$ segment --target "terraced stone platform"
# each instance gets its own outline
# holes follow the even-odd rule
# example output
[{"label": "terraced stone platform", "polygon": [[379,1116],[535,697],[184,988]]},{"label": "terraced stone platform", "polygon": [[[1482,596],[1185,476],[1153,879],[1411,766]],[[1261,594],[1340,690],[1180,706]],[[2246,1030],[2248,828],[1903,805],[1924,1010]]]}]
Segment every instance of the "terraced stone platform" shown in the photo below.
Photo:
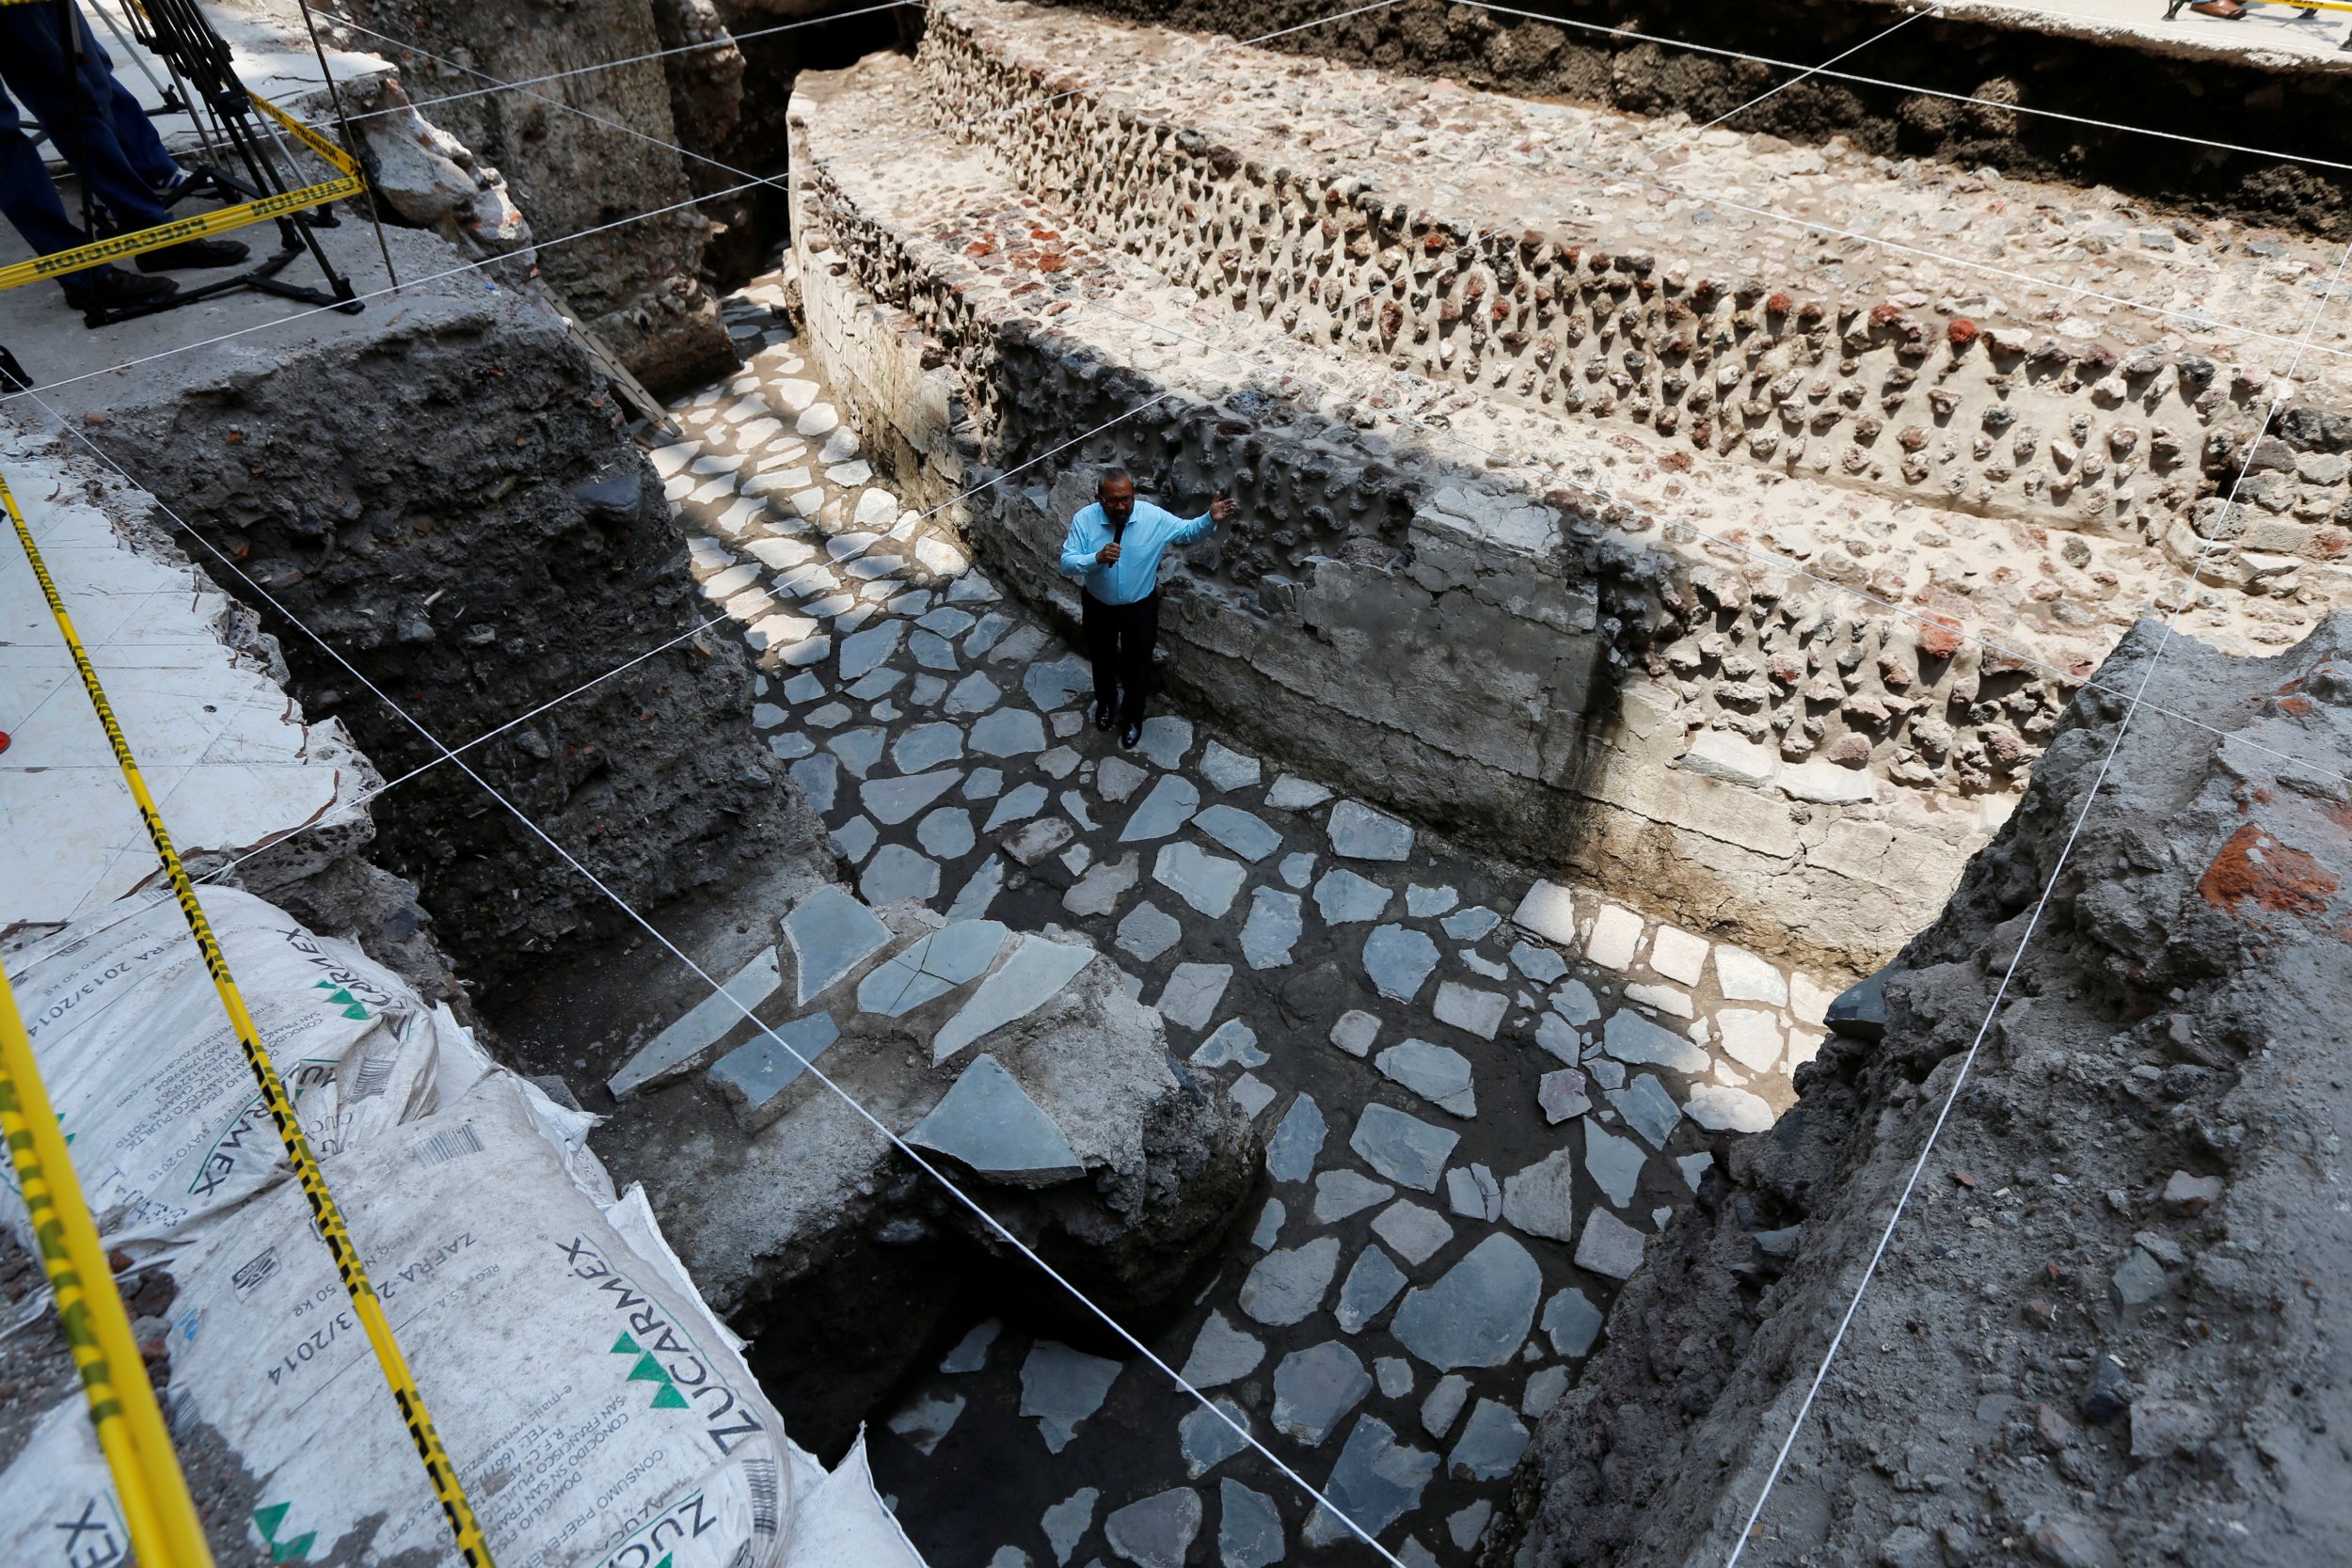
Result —
[{"label": "terraced stone platform", "polygon": [[[2188,628],[2240,648],[2287,642],[2346,594],[2345,320],[2327,321],[2296,361],[2335,259],[2312,246],[2051,188],[1482,93],[1016,5],[957,4],[936,13],[918,55],[803,79],[793,114],[798,282],[818,356],[898,483],[927,504],[1003,477],[945,515],[1011,592],[1058,615],[1073,605],[1051,555],[1097,464],[1123,461],[1171,505],[1227,489],[1245,517],[1174,580],[1163,635],[1176,689],[1257,747],[1467,837],[1604,881],[1637,877],[1661,906],[1779,954],[1861,966],[1923,922],[1999,819],[2066,697],[2136,615],[2192,597]],[[2246,451],[2271,397],[2287,401],[2276,436]],[[2238,506],[2216,494],[2252,457]],[[2181,574],[2211,544],[2200,586]]]}]

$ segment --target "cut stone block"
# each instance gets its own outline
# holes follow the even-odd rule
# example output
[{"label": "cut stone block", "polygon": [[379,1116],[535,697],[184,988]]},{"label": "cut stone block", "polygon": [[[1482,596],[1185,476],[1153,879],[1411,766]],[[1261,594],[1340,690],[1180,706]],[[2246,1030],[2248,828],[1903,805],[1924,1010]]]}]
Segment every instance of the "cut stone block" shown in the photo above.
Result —
[{"label": "cut stone block", "polygon": [[1274,1251],[1260,1259],[1245,1279],[1238,1295],[1240,1309],[1253,1320],[1270,1326],[1284,1327],[1295,1324],[1319,1308],[1333,1278],[1341,1247],[1337,1237],[1321,1237],[1296,1247]]},{"label": "cut stone block", "polygon": [[1230,982],[1232,971],[1229,964],[1179,963],[1170,974],[1155,1006],[1166,1020],[1195,1031],[1206,1026]]},{"label": "cut stone block", "polygon": [[727,1100],[739,1124],[747,1132],[757,1132],[778,1118],[785,1108],[783,1095],[838,1038],[838,1031],[831,1015],[822,1011],[776,1026],[762,1034],[721,1058],[708,1071],[708,1080]]},{"label": "cut stone block", "polygon": [[863,978],[856,992],[861,1010],[897,1018],[983,974],[994,960],[1007,934],[1006,927],[994,921],[964,921],[953,923],[914,942]]},{"label": "cut stone block", "polygon": [[1022,1417],[1037,1418],[1048,1450],[1058,1454],[1071,1440],[1077,1426],[1099,1411],[1122,1367],[1119,1361],[1090,1355],[1053,1340],[1040,1340],[1033,1346],[1020,1371],[1022,1396],[1019,1412]]},{"label": "cut stone block", "polygon": [[1372,1390],[1374,1383],[1359,1355],[1338,1340],[1329,1340],[1286,1354],[1272,1378],[1276,1397],[1271,1418],[1276,1429],[1310,1447],[1319,1446]]},{"label": "cut stone block", "polygon": [[1362,953],[1365,969],[1376,990],[1394,1001],[1411,1002],[1436,967],[1439,957],[1434,941],[1422,931],[1392,924],[1375,927],[1366,938]]},{"label": "cut stone block", "polygon": [[1643,921],[1638,913],[1614,904],[1603,904],[1595,917],[1591,935],[1586,943],[1585,956],[1591,962],[1613,970],[1623,971],[1631,964],[1642,936]]},{"label": "cut stone block", "polygon": [[890,931],[870,910],[844,889],[830,883],[806,895],[781,923],[781,931],[795,958],[797,1004],[803,1006],[890,941]]},{"label": "cut stone block", "polygon": [[1409,1038],[1381,1052],[1375,1061],[1375,1068],[1385,1076],[1429,1100],[1454,1116],[1469,1118],[1477,1114],[1470,1062],[1457,1052],[1422,1040]]},{"label": "cut stone block", "polygon": [[1352,1170],[1342,1169],[1320,1172],[1315,1179],[1316,1194],[1312,1214],[1319,1224],[1331,1224],[1385,1201],[1394,1195],[1395,1189],[1388,1184],[1373,1180]]},{"label": "cut stone block", "polygon": [[1527,1337],[1542,1288],[1541,1269],[1521,1243],[1499,1231],[1488,1236],[1453,1266],[1435,1285],[1410,1291],[1396,1315],[1391,1330],[1411,1354],[1440,1371],[1503,1365],[1515,1355]]},{"label": "cut stone block", "polygon": [[745,1019],[745,1013],[771,996],[781,986],[777,949],[770,946],[644,1046],[608,1081],[608,1090],[617,1099],[625,1099],[656,1083],[686,1072],[717,1042]]},{"label": "cut stone block", "polygon": [[1570,890],[1556,883],[1540,880],[1533,885],[1515,910],[1511,918],[1515,924],[1535,935],[1563,947],[1574,948],[1577,944],[1574,899]]},{"label": "cut stone block", "polygon": [[1436,1212],[1407,1200],[1399,1200],[1375,1218],[1370,1228],[1408,1264],[1418,1266],[1443,1249],[1453,1239],[1453,1226]]},{"label": "cut stone block", "polygon": [[1378,1174],[1404,1186],[1434,1194],[1446,1162],[1460,1140],[1458,1134],[1376,1102],[1363,1108],[1349,1145]]},{"label": "cut stone block", "polygon": [[1023,1018],[1057,993],[1096,956],[1090,947],[1057,942],[1034,934],[1024,934],[1009,958],[987,978],[932,1039],[932,1061],[941,1062],[998,1028]]},{"label": "cut stone block", "polygon": [[1709,945],[1704,939],[1672,926],[1661,925],[1654,935],[1648,960],[1650,966],[1657,974],[1685,986],[1695,986],[1702,975]]},{"label": "cut stone block", "polygon": [[1718,944],[1713,955],[1717,977],[1724,1000],[1761,1002],[1775,1006],[1785,1006],[1789,999],[1786,980],[1780,971],[1760,957],[1731,946]]},{"label": "cut stone block", "polygon": [[1558,1354],[1570,1357],[1585,1355],[1597,1338],[1603,1324],[1602,1314],[1581,1291],[1571,1288],[1557,1292],[1544,1308],[1540,1325]]},{"label": "cut stone block", "polygon": [[1083,1175],[1083,1166],[1058,1127],[993,1056],[983,1053],[967,1067],[936,1107],[906,1134],[908,1143],[952,1157],[984,1177],[1024,1186],[1043,1186]]},{"label": "cut stone block", "polygon": [[1367,1245],[1358,1258],[1343,1284],[1334,1317],[1343,1333],[1355,1334],[1384,1311],[1408,1282],[1399,1266],[1378,1245]]},{"label": "cut stone block", "polygon": [[1505,1179],[1502,1184],[1502,1215],[1505,1220],[1524,1232],[1565,1243],[1574,1237],[1573,1177],[1576,1164],[1570,1151],[1563,1148]]},{"label": "cut stone block", "polygon": [[1302,1182],[1309,1178],[1327,1135],[1327,1123],[1312,1096],[1302,1093],[1295,1098],[1265,1147],[1265,1162],[1271,1180],[1282,1182]]},{"label": "cut stone block", "polygon": [[1203,1521],[1202,1504],[1199,1493],[1188,1487],[1179,1487],[1150,1497],[1111,1513],[1104,1522],[1104,1536],[1115,1553],[1137,1568],[1184,1568],[1185,1557]]},{"label": "cut stone block", "polygon": [[1359,1417],[1324,1489],[1331,1506],[1317,1505],[1302,1535],[1308,1546],[1321,1547],[1357,1537],[1349,1522],[1375,1539],[1406,1512],[1419,1506],[1422,1493],[1438,1467],[1438,1456],[1397,1444],[1394,1432],[1375,1416]]},{"label": "cut stone block", "polygon": [[1508,997],[1502,993],[1481,990],[1448,980],[1440,984],[1432,1011],[1439,1021],[1485,1039],[1493,1040],[1508,1007]]},{"label": "cut stone block", "polygon": [[1760,787],[1772,783],[1780,764],[1771,748],[1722,730],[1704,730],[1694,736],[1680,764],[1682,770],[1749,787]]},{"label": "cut stone block", "polygon": [[1414,834],[1409,825],[1353,800],[1343,800],[1333,807],[1327,828],[1335,853],[1349,859],[1403,862],[1410,856]]},{"label": "cut stone block", "polygon": [[1613,1279],[1627,1279],[1640,1267],[1645,1243],[1645,1236],[1605,1209],[1596,1209],[1587,1220],[1574,1258],[1577,1264],[1586,1270]]}]

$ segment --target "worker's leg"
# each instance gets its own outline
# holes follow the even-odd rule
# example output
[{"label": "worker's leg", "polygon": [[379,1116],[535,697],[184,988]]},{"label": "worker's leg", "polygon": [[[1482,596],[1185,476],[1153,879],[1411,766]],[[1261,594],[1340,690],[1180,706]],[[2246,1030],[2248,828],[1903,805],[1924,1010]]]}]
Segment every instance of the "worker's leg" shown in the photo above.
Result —
[{"label": "worker's leg", "polygon": [[159,190],[171,182],[180,172],[138,99],[114,73],[112,60],[95,36],[87,35],[88,47],[84,62],[84,79],[94,102],[105,103],[109,121],[131,166],[151,188]]},{"label": "worker's leg", "polygon": [[[168,216],[115,131],[109,92],[94,88],[87,74],[77,77],[67,70],[56,8],[43,5],[0,6],[0,82],[48,131],[54,146],[125,229],[137,230],[165,223]],[[85,59],[93,41],[83,32],[79,36]]]},{"label": "worker's leg", "polygon": [[[89,238],[69,216],[36,147],[24,134],[15,105],[0,93],[0,212],[39,255],[78,248]],[[74,305],[127,305],[174,293],[167,279],[135,278],[108,265],[62,276],[57,282]]]},{"label": "worker's leg", "polygon": [[1098,727],[1108,728],[1111,716],[1116,712],[1119,701],[1118,652],[1122,608],[1104,604],[1081,588],[1082,635],[1092,672],[1094,707]]},{"label": "worker's leg", "polygon": [[1120,631],[1119,679],[1120,693],[1120,722],[1129,726],[1140,723],[1150,693],[1159,610],[1159,594],[1155,592],[1133,605],[1121,607],[1123,624]]}]

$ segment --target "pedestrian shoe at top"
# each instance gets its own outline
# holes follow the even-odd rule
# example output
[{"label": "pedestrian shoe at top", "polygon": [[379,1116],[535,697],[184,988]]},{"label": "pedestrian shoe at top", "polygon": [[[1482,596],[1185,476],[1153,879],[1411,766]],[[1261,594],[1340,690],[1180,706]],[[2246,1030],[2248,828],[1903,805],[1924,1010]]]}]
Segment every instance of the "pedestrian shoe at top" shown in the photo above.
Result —
[{"label": "pedestrian shoe at top", "polygon": [[214,268],[233,265],[246,260],[249,253],[247,245],[241,242],[208,239],[195,239],[140,254],[135,258],[139,271],[150,273],[175,269]]},{"label": "pedestrian shoe at top", "polygon": [[111,265],[103,265],[67,279],[68,301],[78,309],[113,309],[149,303],[176,294],[179,286],[169,278],[143,277],[125,273]]},{"label": "pedestrian shoe at top", "polygon": [[1133,750],[1139,744],[1142,725],[1139,721],[1130,721],[1120,730],[1119,743],[1122,750]]},{"label": "pedestrian shoe at top", "polygon": [[2186,8],[2193,12],[2225,20],[2237,20],[2248,14],[2246,8],[2235,0],[2200,0]]},{"label": "pedestrian shoe at top", "polygon": [[1098,700],[1095,705],[1094,723],[1098,731],[1107,732],[1113,728],[1115,721],[1115,702]]}]

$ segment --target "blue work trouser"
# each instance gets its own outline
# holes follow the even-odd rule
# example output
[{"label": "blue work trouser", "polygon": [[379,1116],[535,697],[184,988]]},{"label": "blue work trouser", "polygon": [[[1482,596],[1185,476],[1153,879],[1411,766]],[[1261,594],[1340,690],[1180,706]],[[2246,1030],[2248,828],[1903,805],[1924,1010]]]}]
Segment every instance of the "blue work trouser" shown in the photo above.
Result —
[{"label": "blue work trouser", "polygon": [[[47,130],[53,146],[125,230],[153,227],[168,219],[154,188],[171,176],[172,164],[135,99],[114,80],[107,56],[76,10],[77,58],[69,73],[56,4],[0,6],[0,85]],[[22,157],[11,159],[7,172],[13,188],[22,180]]]}]

